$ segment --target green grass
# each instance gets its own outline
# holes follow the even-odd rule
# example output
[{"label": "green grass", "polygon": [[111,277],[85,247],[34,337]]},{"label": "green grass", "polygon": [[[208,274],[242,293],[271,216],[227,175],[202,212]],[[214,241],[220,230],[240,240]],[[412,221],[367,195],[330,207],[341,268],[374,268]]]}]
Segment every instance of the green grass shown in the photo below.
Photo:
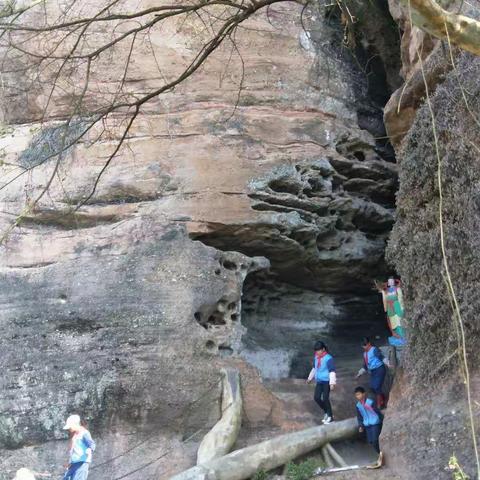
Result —
[{"label": "green grass", "polygon": [[266,480],[267,476],[267,474],[264,470],[260,470],[255,473],[255,474],[252,478],[252,480]]},{"label": "green grass", "polygon": [[309,480],[313,475],[315,471],[321,464],[318,460],[314,459],[308,459],[298,464],[291,462],[288,463],[286,469],[286,478],[289,480]]}]

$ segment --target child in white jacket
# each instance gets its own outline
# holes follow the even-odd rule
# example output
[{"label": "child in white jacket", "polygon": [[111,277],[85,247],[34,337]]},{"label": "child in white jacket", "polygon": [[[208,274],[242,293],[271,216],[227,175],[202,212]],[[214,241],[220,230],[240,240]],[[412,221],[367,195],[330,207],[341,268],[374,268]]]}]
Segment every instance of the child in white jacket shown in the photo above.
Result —
[{"label": "child in white jacket", "polygon": [[329,397],[330,391],[334,389],[336,384],[336,376],[335,365],[333,357],[328,351],[328,349],[325,343],[321,341],[316,341],[314,348],[315,352],[314,356],[313,367],[307,380],[307,383],[311,383],[313,379],[315,379],[316,385],[314,399],[316,402],[325,413],[322,422],[326,424],[333,422],[333,413]]}]

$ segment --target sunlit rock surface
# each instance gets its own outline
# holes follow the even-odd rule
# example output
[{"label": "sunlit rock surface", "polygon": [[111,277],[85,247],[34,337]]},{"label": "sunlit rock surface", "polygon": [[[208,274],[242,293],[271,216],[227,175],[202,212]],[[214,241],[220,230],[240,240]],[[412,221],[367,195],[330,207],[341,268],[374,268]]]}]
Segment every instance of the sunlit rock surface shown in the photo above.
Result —
[{"label": "sunlit rock surface", "polygon": [[[92,479],[112,480],[131,471],[130,479],[165,478],[194,462],[196,441],[219,419],[220,367],[234,363],[241,368],[246,425],[283,424],[278,403],[259,383],[259,378],[244,361],[257,365],[265,378],[302,377],[309,365],[313,340],[325,336],[342,357],[356,357],[361,334],[384,334],[385,327],[377,293],[372,292],[372,279],[389,273],[384,260],[385,243],[392,224],[398,173],[383,139],[382,104],[370,96],[367,79],[348,49],[342,47],[343,28],[337,17],[326,21],[321,14],[308,14],[313,33],[307,34],[299,24],[301,7],[289,4],[271,7],[268,20],[264,12],[245,24],[236,37],[245,67],[245,77],[239,97],[241,62],[227,43],[190,79],[173,91],[150,102],[134,125],[126,142],[101,179],[93,196],[76,212],[70,208],[90,194],[94,181],[122,133],[119,117],[110,118],[100,139],[95,129],[69,152],[35,210],[23,210],[40,194],[52,174],[54,162],[50,161],[13,180],[22,168],[31,167],[58,138],[53,120],[64,115],[72,98],[65,94],[54,95],[44,125],[38,123],[45,101],[45,91],[22,92],[23,80],[7,74],[2,117],[13,125],[2,130],[2,182],[13,181],[1,191],[1,228],[10,235],[1,249],[2,377],[0,381],[0,440],[6,461],[2,480],[27,462],[30,469],[61,473],[66,446],[61,428],[64,417],[75,410],[86,417],[99,444]],[[177,73],[186,65],[201,37],[194,37],[196,22],[178,31],[172,22],[164,30],[151,30],[150,41],[136,44],[129,86],[145,92],[158,82],[159,72]],[[98,91],[109,90],[122,73],[124,52],[117,51],[94,76]],[[93,93],[86,100],[90,107],[98,100]],[[8,231],[21,212],[17,227]]]}]

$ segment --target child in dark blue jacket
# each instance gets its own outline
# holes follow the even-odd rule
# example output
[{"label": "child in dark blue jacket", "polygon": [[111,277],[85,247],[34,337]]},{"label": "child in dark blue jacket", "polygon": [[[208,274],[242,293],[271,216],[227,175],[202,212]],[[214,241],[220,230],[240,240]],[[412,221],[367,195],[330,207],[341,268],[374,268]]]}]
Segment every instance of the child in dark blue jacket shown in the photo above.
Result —
[{"label": "child in dark blue jacket", "polygon": [[361,434],[364,430],[366,433],[368,443],[372,445],[375,450],[380,454],[379,437],[382,429],[383,421],[383,416],[377,407],[374,400],[367,397],[364,387],[357,387],[354,392],[357,401],[356,406],[359,431]]},{"label": "child in dark blue jacket", "polygon": [[367,336],[362,339],[362,346],[364,351],[363,360],[363,366],[359,371],[356,377],[357,378],[368,371],[370,374],[370,386],[376,397],[376,403],[379,408],[385,408],[385,396],[383,393],[383,385],[386,375],[386,365],[385,367],[386,360],[380,349],[373,344]]}]

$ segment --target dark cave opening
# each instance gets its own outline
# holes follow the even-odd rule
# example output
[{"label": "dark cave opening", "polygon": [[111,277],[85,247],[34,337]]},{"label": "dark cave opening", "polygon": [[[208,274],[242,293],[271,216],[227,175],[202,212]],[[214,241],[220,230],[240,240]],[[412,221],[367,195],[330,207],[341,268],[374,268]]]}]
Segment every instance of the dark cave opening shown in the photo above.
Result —
[{"label": "dark cave opening", "polygon": [[380,295],[375,292],[368,294],[349,292],[340,292],[332,293],[318,292],[283,282],[269,272],[256,272],[248,275],[244,283],[242,299],[242,325],[247,329],[243,337],[240,355],[259,370],[264,379],[275,380],[286,378],[306,378],[311,367],[313,352],[313,345],[316,340],[323,340],[328,344],[331,352],[336,358],[343,371],[352,371],[361,365],[362,351],[360,345],[362,336],[370,336],[382,344],[388,333]]},{"label": "dark cave opening", "polygon": [[[393,92],[404,84],[400,74],[402,63],[400,52],[401,33],[390,12],[387,0],[373,0],[369,2],[361,2],[350,4],[347,8],[341,3],[330,3],[319,7],[323,12],[328,33],[327,37],[322,33],[313,33],[320,50],[327,48],[350,64],[351,84],[355,91],[355,106],[358,126],[369,132],[375,138],[376,152],[380,157],[389,162],[396,162],[394,149],[387,134],[383,120],[383,110]],[[346,20],[351,16],[352,22]]]}]

